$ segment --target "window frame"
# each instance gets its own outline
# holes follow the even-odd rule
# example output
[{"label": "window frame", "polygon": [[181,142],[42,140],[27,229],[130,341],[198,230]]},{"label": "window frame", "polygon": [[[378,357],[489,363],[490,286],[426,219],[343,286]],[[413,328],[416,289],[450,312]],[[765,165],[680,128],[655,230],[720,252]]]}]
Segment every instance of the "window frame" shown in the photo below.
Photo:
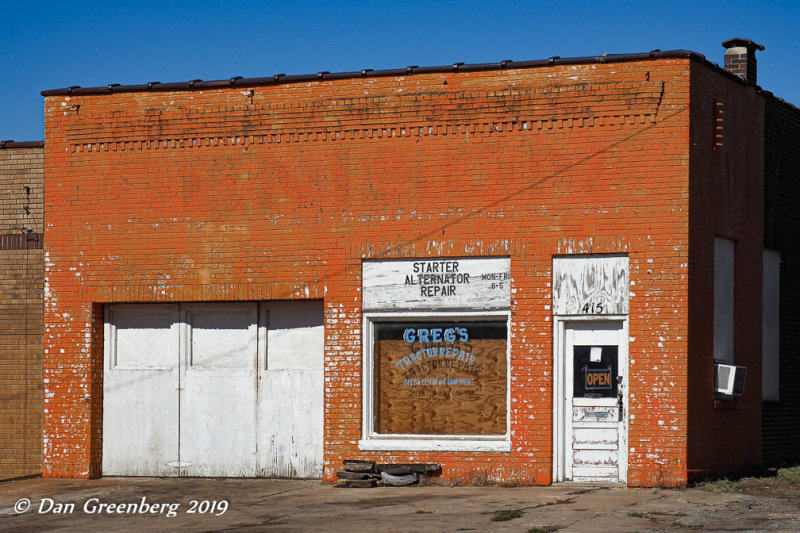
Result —
[{"label": "window frame", "polygon": [[736,291],[737,287],[736,248],[736,240],[723,237],[715,236],[713,250],[713,327],[712,331],[713,339],[713,356],[714,362],[730,365],[736,365]]},{"label": "window frame", "polygon": [[[780,402],[780,371],[781,355],[780,348],[781,326],[780,300],[781,292],[781,271],[783,256],[779,251],[765,248],[762,252],[762,390],[762,400],[768,402]],[[767,278],[770,273],[774,274],[774,278]]]},{"label": "window frame", "polygon": [[[510,351],[511,329],[511,310],[494,311],[445,311],[365,312],[363,316],[362,333],[362,439],[357,443],[360,451],[430,451],[511,452],[511,362]],[[501,435],[480,435],[380,434],[375,431],[374,422],[374,405],[376,392],[374,385],[374,324],[401,321],[462,321],[466,322],[487,320],[498,321],[504,318],[506,325],[506,432]]]}]

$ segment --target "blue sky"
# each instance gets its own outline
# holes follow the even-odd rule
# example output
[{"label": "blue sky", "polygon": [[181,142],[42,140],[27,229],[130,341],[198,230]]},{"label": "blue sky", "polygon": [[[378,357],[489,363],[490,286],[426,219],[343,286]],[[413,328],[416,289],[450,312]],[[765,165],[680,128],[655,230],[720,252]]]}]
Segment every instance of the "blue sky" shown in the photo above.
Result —
[{"label": "blue sky", "polygon": [[36,2],[5,1],[0,13],[0,140],[43,140],[43,90],[78,85],[86,87],[134,83],[224,79],[239,75],[248,77],[352,70],[499,61],[505,59],[522,60],[650,51],[654,49],[689,49],[705,55],[710,60],[721,64],[724,50],[719,43],[731,37],[749,38],[767,47],[758,56],[760,86],[800,107],[800,70],[797,66],[800,1],[705,2],[549,1],[512,2],[400,1],[376,2],[218,1],[56,2],[45,0]]}]

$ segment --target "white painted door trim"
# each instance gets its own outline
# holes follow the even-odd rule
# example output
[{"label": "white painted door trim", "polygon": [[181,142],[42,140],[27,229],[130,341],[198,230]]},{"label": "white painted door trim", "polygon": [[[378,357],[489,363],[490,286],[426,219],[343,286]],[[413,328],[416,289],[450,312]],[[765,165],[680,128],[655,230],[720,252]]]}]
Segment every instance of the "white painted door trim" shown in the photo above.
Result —
[{"label": "white painted door trim", "polygon": [[567,350],[567,330],[570,324],[579,323],[590,323],[605,324],[617,322],[622,326],[617,332],[619,365],[618,374],[624,378],[621,383],[623,404],[619,433],[619,482],[627,483],[629,410],[629,392],[628,319],[627,315],[599,316],[555,316],[553,326],[553,460],[552,482],[561,482],[567,480],[568,460],[567,440],[572,413],[566,407],[568,392],[567,388],[572,386],[572,377],[566,375],[566,364]]}]

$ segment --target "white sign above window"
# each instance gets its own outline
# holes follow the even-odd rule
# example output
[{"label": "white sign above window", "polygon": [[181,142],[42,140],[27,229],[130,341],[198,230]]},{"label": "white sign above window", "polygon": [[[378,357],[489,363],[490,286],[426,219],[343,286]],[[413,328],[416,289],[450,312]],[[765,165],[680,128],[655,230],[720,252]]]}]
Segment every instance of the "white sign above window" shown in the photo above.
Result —
[{"label": "white sign above window", "polygon": [[445,258],[443,259],[388,260],[364,261],[363,266],[363,310],[374,311],[465,310],[502,310],[510,308],[510,258]]}]

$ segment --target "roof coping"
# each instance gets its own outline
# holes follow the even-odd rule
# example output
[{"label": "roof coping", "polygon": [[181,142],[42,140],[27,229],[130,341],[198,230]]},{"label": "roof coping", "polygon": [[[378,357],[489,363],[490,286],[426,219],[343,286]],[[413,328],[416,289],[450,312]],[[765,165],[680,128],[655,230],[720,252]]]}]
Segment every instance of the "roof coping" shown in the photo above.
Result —
[{"label": "roof coping", "polygon": [[521,61],[505,60],[494,63],[465,64],[460,62],[449,65],[421,67],[415,65],[401,68],[379,70],[367,69],[355,71],[333,73],[326,71],[310,74],[288,75],[281,73],[273,76],[247,78],[235,76],[225,80],[204,81],[199,79],[172,83],[150,82],[145,84],[129,85],[111,84],[101,87],[87,87],[73,86],[42,91],[41,96],[80,95],[95,95],[125,92],[164,91],[181,91],[233,87],[253,87],[313,81],[321,81],[369,77],[402,76],[420,74],[483,71],[519,68],[532,68],[545,66],[636,61],[659,58],[693,58],[715,65],[707,61],[703,55],[689,50],[673,50],[669,51],[653,50],[646,53],[620,54],[608,54],[569,58],[554,56],[548,59]]},{"label": "roof coping", "polygon": [[44,147],[44,141],[25,141],[19,142],[12,140],[4,140],[0,142],[0,149],[23,148],[33,148]]}]

